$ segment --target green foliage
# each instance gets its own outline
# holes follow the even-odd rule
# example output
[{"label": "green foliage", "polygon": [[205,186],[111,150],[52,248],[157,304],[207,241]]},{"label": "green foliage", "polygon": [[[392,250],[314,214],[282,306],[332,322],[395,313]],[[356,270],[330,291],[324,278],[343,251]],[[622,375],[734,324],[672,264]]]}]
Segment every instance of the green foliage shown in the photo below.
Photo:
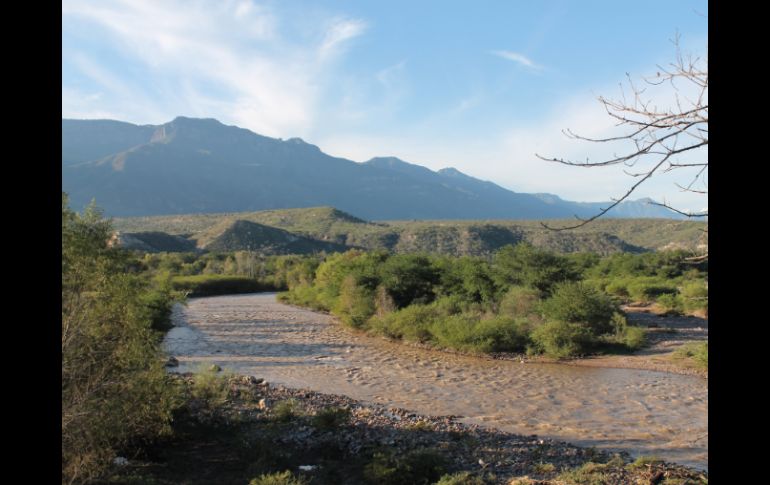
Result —
[{"label": "green foliage", "polygon": [[439,274],[428,257],[419,255],[396,255],[387,259],[379,269],[381,283],[393,300],[398,308],[403,308],[411,304],[430,303],[435,297],[433,287],[439,280]]},{"label": "green foliage", "polygon": [[595,348],[597,341],[593,333],[586,327],[580,324],[561,321],[551,321],[536,327],[531,334],[533,345],[532,350],[537,353],[543,353],[549,357],[560,358],[568,358],[586,354]]},{"label": "green foliage", "polygon": [[608,465],[599,463],[588,462],[576,469],[564,472],[558,475],[557,479],[565,482],[570,485],[609,485],[611,477],[608,473]]},{"label": "green foliage", "polygon": [[287,471],[268,474],[263,474],[256,478],[252,479],[249,483],[249,485],[306,485],[310,482],[303,477],[294,476],[288,469]]},{"label": "green foliage", "polygon": [[522,243],[515,246],[505,246],[494,255],[493,276],[498,286],[505,287],[513,285],[520,285],[535,288],[545,293],[550,293],[555,284],[567,281],[575,281],[580,278],[580,274],[572,262],[567,258],[548,251],[539,250],[529,244]]},{"label": "green foliage", "polygon": [[221,406],[227,401],[230,391],[230,386],[229,382],[232,377],[232,373],[219,373],[214,367],[201,364],[194,374],[193,383],[190,390],[192,398],[198,400],[211,409]]},{"label": "green foliage", "polygon": [[482,478],[469,472],[458,472],[458,473],[443,475],[435,485],[484,485],[488,482]]},{"label": "green foliage", "polygon": [[375,453],[371,461],[365,466],[364,475],[369,482],[384,485],[411,485],[430,484],[436,482],[446,470],[447,460],[440,452],[430,449],[417,449],[398,456],[389,450]]},{"label": "green foliage", "polygon": [[707,316],[708,312],[708,286],[706,281],[702,280],[698,280],[684,283],[681,290],[681,296],[684,303],[684,309],[688,312],[699,312]]},{"label": "green foliage", "polygon": [[515,318],[532,318],[538,312],[541,295],[540,291],[532,288],[517,286],[512,286],[502,298],[499,304],[499,314]]},{"label": "green foliage", "polygon": [[340,287],[340,293],[333,310],[336,315],[340,317],[343,322],[353,327],[360,328],[375,312],[374,292],[370,289],[362,285],[358,284],[355,276],[351,274],[344,278]]},{"label": "green foliage", "polygon": [[[152,283],[135,273],[139,263],[130,254],[109,245],[112,228],[93,204],[81,215],[68,210],[66,194],[62,195],[62,480],[68,482],[84,482],[96,478],[108,467],[116,449],[127,445],[131,440],[156,437],[169,431],[169,423],[172,411],[179,403],[179,395],[166,374],[158,344],[158,334],[152,327],[162,320],[161,315],[171,302],[159,294],[152,295]],[[147,308],[147,301],[153,302],[156,308]]]},{"label": "green foliage", "polygon": [[291,398],[286,400],[281,401],[274,406],[273,411],[273,415],[276,420],[280,422],[288,422],[301,415],[301,411],[298,400]]},{"label": "green foliage", "polygon": [[704,368],[708,368],[708,341],[702,342],[684,344],[674,352],[674,357],[681,359],[689,359],[699,367]]},{"label": "green foliage", "polygon": [[660,308],[669,314],[673,314],[677,315],[682,313],[684,307],[682,302],[682,298],[678,295],[670,294],[663,294],[657,298],[656,302]]},{"label": "green foliage", "polygon": [[528,337],[526,329],[526,321],[517,320],[506,317],[498,317],[483,319],[465,314],[461,314],[435,320],[430,329],[437,345],[467,351],[486,353],[493,352],[513,352],[525,350],[528,343]]},{"label": "green foliage", "polygon": [[597,336],[612,331],[612,316],[617,310],[616,306],[608,297],[582,282],[560,284],[556,286],[552,296],[543,302],[541,308],[546,319],[579,324],[586,328],[592,335]]},{"label": "green foliage", "polygon": [[212,275],[195,275],[191,276],[179,276],[172,278],[171,283],[173,289],[177,291],[188,292],[190,296],[204,296],[245,293],[250,293],[272,289],[259,282],[258,280],[242,276]]},{"label": "green foliage", "polygon": [[433,337],[429,330],[433,321],[437,318],[441,316],[435,304],[429,305],[423,305],[415,304],[400,310],[386,314],[381,317],[375,317],[370,320],[368,327],[372,332],[386,336],[395,339],[403,339],[424,342],[429,340]]},{"label": "green foliage", "polygon": [[349,409],[337,407],[326,407],[316,413],[312,420],[312,424],[316,427],[323,430],[336,429],[348,423],[351,414]]}]

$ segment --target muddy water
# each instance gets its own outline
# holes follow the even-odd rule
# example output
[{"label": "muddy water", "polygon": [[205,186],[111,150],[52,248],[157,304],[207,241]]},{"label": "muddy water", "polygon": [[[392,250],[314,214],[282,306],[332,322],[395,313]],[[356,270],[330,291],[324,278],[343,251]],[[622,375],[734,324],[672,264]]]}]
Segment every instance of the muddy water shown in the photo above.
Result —
[{"label": "muddy water", "polygon": [[180,360],[179,372],[194,370],[202,363],[216,363],[235,372],[263,377],[272,383],[305,388],[413,410],[423,414],[463,415],[465,421],[523,434],[537,434],[604,449],[629,451],[633,456],[650,455],[707,470],[707,380],[697,377],[628,369],[605,369],[489,360],[417,349],[353,333],[333,322],[333,317],[277,303],[274,294],[244,295],[191,299],[186,307],[177,306],[173,315],[177,326],[169,332],[164,343],[168,352]]}]

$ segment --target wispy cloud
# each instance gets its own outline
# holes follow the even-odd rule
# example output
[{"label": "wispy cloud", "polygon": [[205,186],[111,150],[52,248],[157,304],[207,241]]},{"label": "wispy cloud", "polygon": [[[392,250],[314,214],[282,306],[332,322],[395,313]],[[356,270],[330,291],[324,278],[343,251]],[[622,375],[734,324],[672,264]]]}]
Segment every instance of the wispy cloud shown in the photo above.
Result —
[{"label": "wispy cloud", "polygon": [[502,58],[508,60],[515,62],[523,66],[533,70],[540,70],[544,67],[535,63],[530,59],[524,55],[516,52],[503,50],[497,50],[490,52],[494,55]]},{"label": "wispy cloud", "polygon": [[[63,117],[87,114],[87,110],[72,105],[98,92],[102,94],[98,113],[111,112],[129,121],[158,123],[180,114],[194,115],[200,113],[271,136],[305,136],[320,116],[318,106],[326,88],[325,81],[349,42],[366,31],[367,25],[364,20],[336,17],[312,19],[302,36],[283,34],[290,19],[275,10],[247,0],[198,2],[175,0],[115,0],[95,3],[83,0],[65,0],[62,5],[64,35],[77,28],[72,37],[88,40],[86,44],[73,42],[63,44],[63,61],[90,82],[88,86],[67,85],[63,81]],[[109,59],[95,59],[99,54],[88,49],[87,45],[98,45],[115,55]],[[132,116],[144,111],[143,119]],[[75,100],[64,97],[79,94]]]}]

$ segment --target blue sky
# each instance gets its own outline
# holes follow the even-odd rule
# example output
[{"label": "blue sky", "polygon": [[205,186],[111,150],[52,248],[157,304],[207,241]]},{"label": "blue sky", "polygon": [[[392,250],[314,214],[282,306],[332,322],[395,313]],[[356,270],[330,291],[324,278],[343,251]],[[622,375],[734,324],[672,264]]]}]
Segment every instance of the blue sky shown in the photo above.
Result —
[{"label": "blue sky", "polygon": [[[533,153],[569,158],[598,160],[623,149],[567,139],[560,130],[568,128],[591,137],[615,132],[596,96],[619,98],[627,73],[636,81],[674,60],[676,50],[671,41],[678,32],[683,52],[707,58],[707,1],[699,0],[627,2],[609,1],[319,1],[64,0],[62,4],[62,117],[79,119],[110,118],[141,124],[161,124],[179,115],[213,118],[282,139],[299,136],[328,153],[361,162],[375,156],[394,156],[435,169],[449,166],[520,192],[551,192],[571,200],[598,201],[620,196],[633,181],[620,167],[586,170],[537,160]],[[647,196],[695,211],[707,207],[707,196],[682,193],[673,182],[689,182],[687,173],[677,172],[647,182],[633,198]],[[668,91],[649,92],[663,106],[673,99]]]}]

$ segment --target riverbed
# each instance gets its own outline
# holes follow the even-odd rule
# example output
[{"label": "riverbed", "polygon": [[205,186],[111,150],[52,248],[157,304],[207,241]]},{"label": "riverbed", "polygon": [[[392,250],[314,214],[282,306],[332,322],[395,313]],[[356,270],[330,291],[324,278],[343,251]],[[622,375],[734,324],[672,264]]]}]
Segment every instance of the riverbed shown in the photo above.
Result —
[{"label": "riverbed", "polygon": [[421,414],[463,416],[461,420],[525,435],[533,434],[609,450],[627,451],[634,456],[651,455],[707,471],[708,449],[708,380],[698,377],[635,369],[598,368],[485,359],[420,349],[353,332],[337,323],[331,316],[278,303],[272,293],[190,299],[186,307],[174,307],[174,327],[163,342],[167,352],[179,360],[178,372],[194,371],[203,365],[217,364],[236,373],[262,377],[274,384],[311,389],[321,392],[346,395],[356,399],[408,409]]}]

